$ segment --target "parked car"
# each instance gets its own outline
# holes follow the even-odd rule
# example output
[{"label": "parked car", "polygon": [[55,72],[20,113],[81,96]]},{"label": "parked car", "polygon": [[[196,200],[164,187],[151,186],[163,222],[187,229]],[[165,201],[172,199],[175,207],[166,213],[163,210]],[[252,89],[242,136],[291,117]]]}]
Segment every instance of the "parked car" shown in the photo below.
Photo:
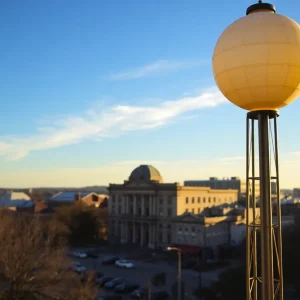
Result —
[{"label": "parked car", "polygon": [[121,268],[125,268],[129,269],[130,268],[134,268],[134,267],[133,263],[130,262],[126,260],[117,260],[115,263],[116,266]]},{"label": "parked car", "polygon": [[108,276],[103,276],[103,277],[99,279],[98,285],[101,287],[102,287],[108,282],[109,282],[115,278]]},{"label": "parked car", "polygon": [[98,258],[99,257],[99,253],[98,252],[94,250],[91,250],[86,252],[87,257],[94,258]]},{"label": "parked car", "polygon": [[114,278],[114,279],[108,282],[104,285],[106,287],[104,288],[111,289],[112,289],[118,285],[119,285],[125,280],[121,278]]},{"label": "parked car", "polygon": [[119,260],[119,257],[115,256],[111,257],[110,257],[102,261],[103,266],[104,265],[115,264],[116,261]]},{"label": "parked car", "polygon": [[135,290],[139,287],[139,284],[131,282],[126,281],[122,283],[121,284],[116,286],[115,289],[116,292],[118,293],[122,293],[131,292]]},{"label": "parked car", "polygon": [[87,270],[86,269],[84,266],[83,266],[79,264],[78,263],[75,267],[75,271],[78,273],[80,273]]},{"label": "parked car", "polygon": [[133,299],[144,299],[148,294],[148,289],[146,288],[140,288],[136,289],[136,290],[132,292],[131,297]]},{"label": "parked car", "polygon": [[121,300],[123,299],[122,296],[118,295],[108,295],[104,296],[101,296],[97,299],[100,300]]},{"label": "parked car", "polygon": [[158,291],[151,294],[151,300],[166,300],[170,299],[170,298],[168,293],[164,291]]},{"label": "parked car", "polygon": [[87,254],[83,252],[72,252],[73,256],[75,257],[82,258],[86,258],[87,256]]}]

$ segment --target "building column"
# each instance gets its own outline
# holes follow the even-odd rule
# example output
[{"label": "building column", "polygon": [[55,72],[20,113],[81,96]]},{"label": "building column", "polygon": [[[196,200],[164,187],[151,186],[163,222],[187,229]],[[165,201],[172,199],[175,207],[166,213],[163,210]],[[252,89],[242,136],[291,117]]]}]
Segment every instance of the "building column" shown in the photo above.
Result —
[{"label": "building column", "polygon": [[146,196],[142,195],[141,200],[141,215],[144,216],[145,214],[145,197]]},{"label": "building column", "polygon": [[152,208],[153,210],[153,206],[152,203],[153,199],[152,195],[149,195],[149,201],[148,199],[149,203],[149,216],[152,216],[153,215]]},{"label": "building column", "polygon": [[136,195],[134,195],[133,198],[133,215],[136,215],[137,211],[137,202]]},{"label": "building column", "polygon": [[140,245],[142,248],[144,241],[144,225],[142,222],[140,225],[140,236],[141,234],[140,239]]}]

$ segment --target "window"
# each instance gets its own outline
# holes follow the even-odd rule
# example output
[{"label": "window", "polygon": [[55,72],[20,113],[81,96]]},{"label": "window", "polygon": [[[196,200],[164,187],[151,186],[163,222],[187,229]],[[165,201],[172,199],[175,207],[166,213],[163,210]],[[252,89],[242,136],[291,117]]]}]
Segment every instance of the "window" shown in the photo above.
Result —
[{"label": "window", "polygon": [[188,212],[188,209],[184,210],[187,212]]},{"label": "window", "polygon": [[214,197],[213,200],[214,204],[216,201],[216,197]]},{"label": "window", "polygon": [[203,201],[204,204],[206,202],[206,198],[204,196]]},{"label": "window", "polygon": [[200,203],[200,197],[198,197],[198,203]]},{"label": "window", "polygon": [[159,204],[162,205],[163,203],[163,201],[161,197],[159,199]]},{"label": "window", "polygon": [[194,197],[192,197],[192,203],[194,203]]},{"label": "window", "polygon": [[194,232],[195,232],[195,228],[196,227],[192,226],[191,231]]},{"label": "window", "polygon": [[198,208],[198,213],[200,213],[200,208]]},{"label": "window", "polygon": [[172,197],[170,197],[172,196],[168,197],[168,205],[171,205],[172,203]]},{"label": "window", "polygon": [[185,229],[186,233],[188,230],[187,226]]},{"label": "window", "polygon": [[188,204],[189,200],[188,196],[187,198],[186,196],[186,204]]},{"label": "window", "polygon": [[208,203],[211,203],[211,198],[209,196],[208,201]]},{"label": "window", "polygon": [[168,210],[168,217],[171,217],[172,215],[172,209],[170,207]]},{"label": "window", "polygon": [[192,212],[194,215],[194,211],[195,211],[193,207]]},{"label": "window", "polygon": [[113,204],[115,201],[115,197],[116,196],[112,195],[112,200]]}]

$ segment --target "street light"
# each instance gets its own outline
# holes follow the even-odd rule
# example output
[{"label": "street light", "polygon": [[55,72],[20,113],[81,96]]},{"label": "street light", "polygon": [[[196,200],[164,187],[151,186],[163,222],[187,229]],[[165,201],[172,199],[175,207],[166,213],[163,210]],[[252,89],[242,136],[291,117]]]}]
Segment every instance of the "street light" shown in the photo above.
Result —
[{"label": "street light", "polygon": [[[287,17],[276,13],[276,8],[272,4],[259,2],[248,7],[245,16],[232,23],[222,34],[218,40],[213,55],[213,72],[216,83],[223,95],[231,102],[237,106],[248,111],[247,116],[246,177],[247,211],[246,216],[247,230],[246,234],[247,254],[246,270],[247,276],[247,292],[246,299],[258,300],[258,284],[261,284],[261,300],[279,299],[283,300],[282,240],[281,231],[281,204],[279,198],[279,173],[277,137],[277,119],[279,115],[278,110],[296,100],[300,94],[300,28],[298,23]],[[255,182],[260,182],[260,222],[255,221]],[[277,193],[277,211],[272,212],[271,189],[271,180],[276,181]],[[257,248],[257,229],[261,234],[261,274],[256,266],[259,260]],[[275,177],[271,173],[271,166],[270,145],[274,147]],[[259,167],[255,172],[256,166],[255,151],[258,143]],[[250,222],[250,201],[252,205],[253,221]],[[273,122],[273,134],[270,123]],[[273,256],[277,260],[274,265]],[[278,218],[273,218],[274,213]],[[258,132],[258,138],[254,137]]]},{"label": "street light", "polygon": [[177,300],[181,300],[181,251],[182,253],[181,249],[174,247],[167,247],[167,250],[170,251],[177,251],[178,255],[178,284],[177,282],[178,286],[178,293],[177,291],[178,295],[178,296]]}]

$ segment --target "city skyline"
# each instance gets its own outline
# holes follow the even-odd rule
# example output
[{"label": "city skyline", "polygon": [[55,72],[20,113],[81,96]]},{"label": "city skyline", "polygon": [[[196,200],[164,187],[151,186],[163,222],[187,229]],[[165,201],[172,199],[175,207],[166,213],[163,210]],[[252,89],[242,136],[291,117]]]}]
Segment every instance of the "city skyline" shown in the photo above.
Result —
[{"label": "city skyline", "polygon": [[[76,1],[60,3],[56,1],[41,4],[37,1],[6,3],[1,12],[1,32],[4,39],[3,48],[2,67],[0,71],[3,104],[2,113],[2,126],[0,130],[0,181],[2,187],[78,186],[105,185],[125,181],[134,168],[141,164],[151,164],[158,169],[166,182],[171,182],[207,178],[212,176],[225,177],[238,176],[245,179],[245,133],[246,113],[230,104],[215,87],[211,69],[211,58],[216,39],[227,25],[239,17],[244,17],[246,8],[255,1],[242,0],[237,3],[208,3],[202,4],[195,0],[189,2],[173,1],[142,3],[132,0],[125,4],[118,1],[102,2],[88,1],[89,5]],[[280,111],[279,143],[281,188],[290,188],[300,186],[296,175],[300,165],[300,143],[296,139],[300,124],[297,120],[300,105],[299,100]],[[285,5],[279,1],[272,1],[278,12],[300,21],[300,3],[294,0]],[[216,16],[214,22],[206,12],[213,11]]]}]

